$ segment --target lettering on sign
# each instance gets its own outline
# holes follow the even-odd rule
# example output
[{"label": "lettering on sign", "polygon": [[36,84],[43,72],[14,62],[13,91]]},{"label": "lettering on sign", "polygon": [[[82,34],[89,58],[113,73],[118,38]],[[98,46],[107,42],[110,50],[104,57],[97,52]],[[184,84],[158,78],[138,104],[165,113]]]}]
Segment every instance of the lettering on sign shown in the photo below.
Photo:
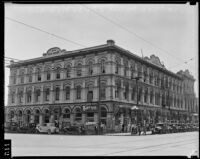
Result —
[{"label": "lettering on sign", "polygon": [[83,106],[83,111],[96,111],[97,110],[97,106]]}]

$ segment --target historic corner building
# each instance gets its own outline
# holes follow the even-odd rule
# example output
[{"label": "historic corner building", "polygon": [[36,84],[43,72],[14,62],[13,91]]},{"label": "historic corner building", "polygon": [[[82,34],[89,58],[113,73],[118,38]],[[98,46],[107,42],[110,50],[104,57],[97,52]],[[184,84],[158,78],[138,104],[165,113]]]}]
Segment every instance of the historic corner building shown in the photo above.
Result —
[{"label": "historic corner building", "polygon": [[[169,120],[174,121],[187,122],[191,121],[194,113],[198,114],[199,111],[195,101],[194,84],[195,80],[188,70],[174,73],[166,69],[165,67],[155,55],[149,57],[142,58],[116,45],[113,40],[107,40],[106,44],[88,48],[72,51],[68,51],[55,47],[48,50],[42,57],[17,62],[11,61],[9,66],[10,70],[8,104],[5,108],[5,120],[8,122],[17,122],[21,125],[32,123],[45,123],[57,121],[62,126],[68,123],[72,124],[77,123],[85,124],[88,122],[98,122],[98,111],[101,115],[100,118],[101,122],[106,124],[106,130],[119,130],[122,124],[126,125],[136,121],[156,122]],[[139,80],[134,79],[139,76]],[[132,109],[135,105],[137,109]]]}]

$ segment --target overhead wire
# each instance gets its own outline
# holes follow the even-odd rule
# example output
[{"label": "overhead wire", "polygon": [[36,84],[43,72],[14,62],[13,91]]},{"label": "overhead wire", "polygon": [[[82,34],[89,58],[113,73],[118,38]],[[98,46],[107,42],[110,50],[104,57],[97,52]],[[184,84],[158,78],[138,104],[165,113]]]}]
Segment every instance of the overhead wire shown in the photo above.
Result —
[{"label": "overhead wire", "polygon": [[79,4],[82,6],[88,9],[97,15],[108,21],[113,24],[126,31],[134,35],[138,38],[144,41],[149,44],[155,48],[157,48],[162,51],[168,54],[169,55],[170,55],[175,58],[179,61],[183,61],[183,60],[178,58],[167,51],[161,48],[145,39],[134,32],[128,29],[122,25],[114,21],[109,18],[106,17],[92,9],[87,6],[83,4]]},{"label": "overhead wire", "polygon": [[61,36],[57,35],[53,33],[51,33],[42,29],[39,28],[25,23],[14,19],[9,17],[4,17],[7,19],[14,22],[21,24],[25,26],[39,31],[50,35],[55,37],[66,41],[72,43],[76,45],[78,45],[82,47],[87,47],[79,43],[73,41],[65,38]]}]

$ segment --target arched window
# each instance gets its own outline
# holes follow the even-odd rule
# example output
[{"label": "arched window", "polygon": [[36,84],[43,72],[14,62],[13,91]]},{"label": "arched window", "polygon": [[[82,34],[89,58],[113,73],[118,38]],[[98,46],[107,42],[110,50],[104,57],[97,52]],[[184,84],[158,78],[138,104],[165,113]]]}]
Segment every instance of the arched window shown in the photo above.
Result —
[{"label": "arched window", "polygon": [[117,60],[116,63],[115,74],[119,74],[119,62]]},{"label": "arched window", "polygon": [[88,66],[88,74],[91,75],[93,74],[93,62],[91,61],[89,61]]},{"label": "arched window", "polygon": [[56,87],[55,94],[55,100],[59,100],[60,90],[60,88],[58,87]]},{"label": "arched window", "polygon": [[127,76],[128,67],[128,63],[126,62],[128,62],[127,60],[124,64],[124,76]]},{"label": "arched window", "polygon": [[16,81],[17,75],[15,71],[13,74],[13,84],[16,84]]},{"label": "arched window", "polygon": [[45,109],[44,112],[44,123],[49,123],[50,113],[48,109]]},{"label": "arched window", "polygon": [[136,87],[134,85],[132,89],[131,99],[134,100],[136,93]]},{"label": "arched window", "polygon": [[129,83],[128,82],[124,84],[125,86],[124,99],[126,99],[127,101],[129,94]]},{"label": "arched window", "polygon": [[64,109],[64,111],[63,118],[66,119],[70,119],[70,110],[68,108]]},{"label": "arched window", "polygon": [[50,91],[50,89],[48,87],[45,91],[45,101],[49,101]]},{"label": "arched window", "polygon": [[19,94],[19,103],[22,103],[23,101],[23,91],[20,91]]},{"label": "arched window", "polygon": [[40,96],[41,92],[39,88],[37,91],[36,89],[36,102],[39,102],[40,100]]},{"label": "arched window", "polygon": [[76,95],[77,99],[81,99],[81,86],[77,86],[76,89]]},{"label": "arched window", "polygon": [[12,109],[9,113],[9,120],[12,122],[14,120],[14,116],[15,114],[13,110]]},{"label": "arched window", "polygon": [[24,72],[21,72],[21,83],[24,83]]},{"label": "arched window", "polygon": [[106,73],[105,64],[105,60],[103,60],[105,59],[101,60],[101,73]]},{"label": "arched window", "polygon": [[47,72],[47,80],[50,80],[51,78],[51,74],[49,70]]},{"label": "arched window", "polygon": [[80,109],[81,108],[76,108],[75,111],[75,121],[78,121],[82,120],[82,113]]},{"label": "arched window", "polygon": [[60,79],[60,68],[57,68],[56,71],[56,79]]},{"label": "arched window", "polygon": [[103,101],[106,97],[106,85],[103,81],[101,84],[100,91],[100,97]]},{"label": "arched window", "polygon": [[31,94],[31,90],[30,89],[27,93],[27,102],[30,103],[31,101],[31,96],[32,98]]},{"label": "arched window", "polygon": [[28,75],[28,81],[31,82],[32,82],[32,76],[33,72],[32,68],[29,68]]},{"label": "arched window", "polygon": [[87,101],[90,102],[93,100],[93,86],[91,85],[89,85],[88,88]]},{"label": "arched window", "polygon": [[77,76],[81,76],[82,74],[82,64],[80,62],[77,66]]},{"label": "arched window", "polygon": [[70,87],[68,86],[65,87],[66,91],[66,100],[69,100],[70,98]]},{"label": "arched window", "polygon": [[69,64],[66,69],[66,78],[70,78],[71,70],[71,66]]},{"label": "arched window", "polygon": [[131,67],[131,79],[135,78],[134,77],[134,75],[135,69],[133,64]]},{"label": "arched window", "polygon": [[20,127],[22,124],[22,114],[23,114],[21,110],[19,110],[17,114],[17,119]]},{"label": "arched window", "polygon": [[139,100],[141,103],[142,99],[142,88],[139,88]]},{"label": "arched window", "polygon": [[107,111],[105,107],[101,107],[101,123],[102,123],[106,125],[107,113]]},{"label": "arched window", "polygon": [[145,103],[147,103],[148,93],[148,89],[145,89],[144,100]]},{"label": "arched window", "polygon": [[150,95],[150,103],[153,104],[153,90],[151,90]]},{"label": "arched window", "polygon": [[39,68],[38,67],[36,71],[37,73],[37,81],[41,81],[41,69]]},{"label": "arched window", "polygon": [[115,94],[115,98],[119,98],[120,96],[121,82],[122,81],[115,81],[115,88],[116,86]]}]

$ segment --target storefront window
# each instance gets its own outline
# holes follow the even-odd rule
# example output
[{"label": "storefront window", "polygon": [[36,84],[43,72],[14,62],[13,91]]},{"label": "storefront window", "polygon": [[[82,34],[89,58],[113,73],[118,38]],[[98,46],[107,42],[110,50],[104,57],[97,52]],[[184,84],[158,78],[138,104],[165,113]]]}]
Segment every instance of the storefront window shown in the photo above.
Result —
[{"label": "storefront window", "polygon": [[76,108],[75,113],[75,121],[78,121],[82,120],[82,113],[80,109],[81,108]]},{"label": "storefront window", "polygon": [[63,118],[66,119],[70,119],[70,110],[69,109],[65,109],[64,111]]}]

